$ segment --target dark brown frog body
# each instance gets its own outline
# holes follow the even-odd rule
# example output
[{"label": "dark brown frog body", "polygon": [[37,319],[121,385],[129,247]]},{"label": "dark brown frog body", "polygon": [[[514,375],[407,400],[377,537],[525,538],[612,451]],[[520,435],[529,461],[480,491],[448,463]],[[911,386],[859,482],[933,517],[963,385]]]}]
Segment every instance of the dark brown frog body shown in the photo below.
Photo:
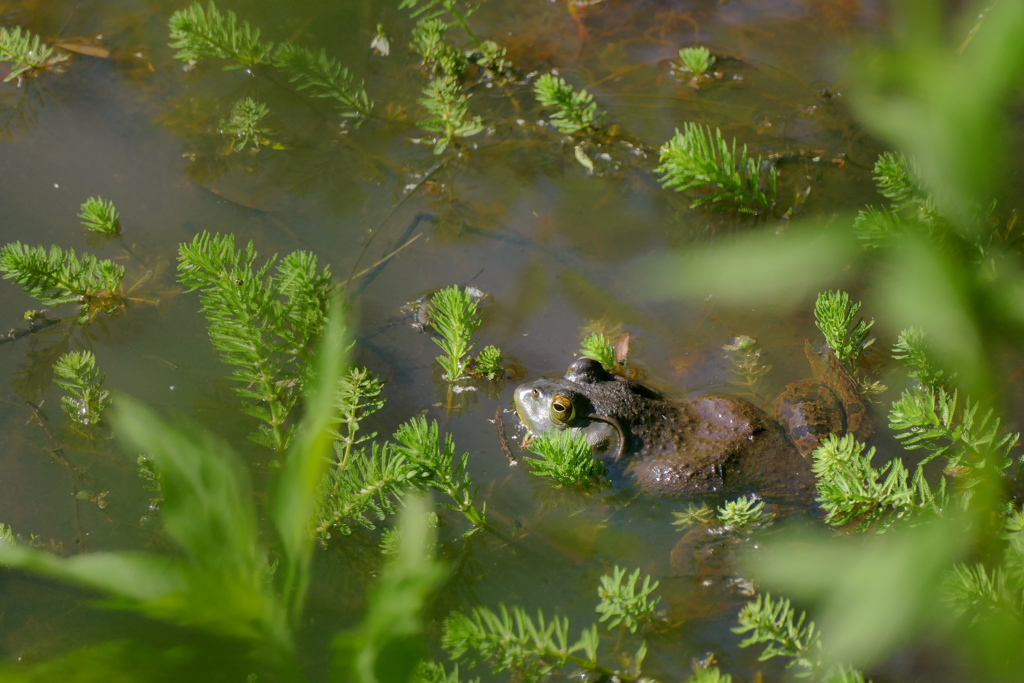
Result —
[{"label": "dark brown frog body", "polygon": [[814,483],[809,466],[773,419],[765,412],[742,398],[721,394],[709,394],[686,400],[670,400],[640,383],[608,373],[595,361],[583,357],[572,364],[564,377],[542,378],[522,384],[515,392],[517,410],[524,423],[536,434],[570,427],[584,432],[598,453],[617,460],[627,454],[631,456],[626,470],[641,490],[658,495],[678,495],[740,489],[748,487],[766,491],[804,493]]},{"label": "dark brown frog body", "polygon": [[597,453],[616,461],[630,455],[626,470],[641,490],[658,495],[679,495],[751,488],[770,494],[802,494],[813,489],[814,479],[806,456],[829,434],[856,433],[862,440],[870,436],[871,426],[854,380],[841,366],[831,349],[815,350],[808,343],[807,352],[816,378],[788,385],[774,405],[778,422],[763,410],[740,397],[713,393],[690,399],[670,400],[641,383],[608,373],[597,362],[585,357],[574,362],[563,377],[542,377],[520,385],[515,392],[516,409],[525,425],[535,434],[569,428],[584,432]]}]

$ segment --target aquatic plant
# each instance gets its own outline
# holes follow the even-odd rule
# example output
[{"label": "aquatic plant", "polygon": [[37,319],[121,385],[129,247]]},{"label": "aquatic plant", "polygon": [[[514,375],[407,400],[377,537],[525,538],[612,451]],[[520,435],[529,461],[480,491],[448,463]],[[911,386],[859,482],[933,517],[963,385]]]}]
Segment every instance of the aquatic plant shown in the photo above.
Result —
[{"label": "aquatic plant", "polygon": [[797,612],[788,599],[773,600],[770,594],[763,594],[747,604],[740,612],[739,623],[732,631],[739,634],[749,634],[739,645],[744,648],[759,644],[767,643],[758,660],[765,661],[775,657],[788,657],[787,668],[796,668],[798,677],[810,677],[828,683],[864,683],[864,674],[848,665],[842,664],[829,666],[826,662],[820,632],[813,621],[808,621],[805,612]]},{"label": "aquatic plant", "polygon": [[705,503],[697,504],[693,503],[689,503],[686,510],[672,512],[673,519],[672,525],[679,529],[684,530],[690,527],[703,525],[715,517],[714,512],[710,506]]},{"label": "aquatic plant", "polygon": [[497,347],[493,345],[488,345],[482,349],[475,360],[474,369],[475,373],[489,380],[494,380],[503,376],[504,372],[504,359],[501,350]]},{"label": "aquatic plant", "polygon": [[43,246],[34,247],[15,242],[0,248],[0,270],[6,279],[14,279],[27,293],[49,307],[69,303],[77,303],[79,307],[79,322],[88,323],[99,313],[111,313],[123,307],[126,300],[119,292],[125,273],[124,267],[106,259],[101,260],[90,254],[84,253],[79,256],[72,250],[65,250],[55,245],[48,250]]},{"label": "aquatic plant", "polygon": [[680,48],[678,55],[683,68],[691,73],[696,77],[703,76],[714,64],[716,59],[705,46],[698,46],[696,47],[690,47]]},{"label": "aquatic plant", "polygon": [[9,63],[11,66],[9,74],[4,78],[4,82],[15,80],[33,76],[44,70],[58,71],[62,64],[69,59],[68,53],[58,51],[43,42],[39,36],[21,27],[0,27],[0,63]]},{"label": "aquatic plant", "polygon": [[436,134],[433,144],[435,154],[442,154],[457,138],[470,137],[482,131],[484,126],[480,116],[470,116],[468,107],[470,96],[455,77],[446,75],[432,79],[423,91],[424,97],[417,101],[428,111],[428,117],[419,121],[418,125],[426,131]]},{"label": "aquatic plant", "polygon": [[757,347],[757,341],[748,335],[739,335],[721,347],[726,353],[736,380],[734,384],[742,388],[751,395],[763,399],[765,391],[764,380],[771,371],[773,367],[763,361],[761,351]]},{"label": "aquatic plant", "polygon": [[274,44],[260,41],[261,32],[246,21],[239,22],[237,15],[232,10],[223,15],[211,0],[205,11],[198,1],[186,9],[175,11],[169,19],[171,46],[179,51],[173,56],[179,60],[192,63],[211,58],[229,61],[224,70],[248,68],[270,63]]},{"label": "aquatic plant", "polygon": [[85,227],[93,231],[112,236],[120,235],[121,226],[119,214],[112,201],[97,196],[88,198],[81,206],[79,217]]},{"label": "aquatic plant", "polygon": [[1005,470],[1013,464],[1014,459],[1011,452],[1019,443],[1019,433],[1003,433],[1000,429],[1001,421],[992,408],[981,412],[979,403],[967,396],[960,407],[958,391],[949,392],[944,388],[918,387],[905,390],[899,399],[893,403],[889,418],[891,428],[899,433],[895,435],[908,450],[925,449],[924,464],[940,456],[946,459],[948,468],[964,467],[973,472],[968,476],[976,476],[987,470],[995,472]]},{"label": "aquatic plant", "polygon": [[234,235],[214,235],[204,232],[179,248],[178,278],[188,291],[199,291],[203,313],[207,318],[211,340],[225,363],[234,367],[232,377],[237,383],[235,392],[246,401],[244,411],[262,423],[251,439],[281,454],[288,449],[293,433],[289,416],[302,394],[307,377],[305,362],[309,359],[313,344],[324,328],[333,285],[329,269],[317,270],[317,257],[308,252],[296,251],[278,260],[276,254],[257,267],[257,253],[252,242],[236,251]]},{"label": "aquatic plant", "polygon": [[373,109],[373,104],[366,93],[363,81],[357,82],[354,76],[336,59],[328,55],[324,49],[315,52],[306,47],[286,42],[279,46],[274,56],[273,62],[275,66],[283,71],[299,91],[308,91],[313,97],[329,99],[340,111],[342,116],[350,118],[369,117]]},{"label": "aquatic plant", "polygon": [[255,101],[251,97],[247,97],[234,103],[227,119],[221,120],[219,125],[221,133],[228,138],[228,153],[240,152],[248,149],[250,154],[257,154],[261,148],[266,147],[279,150],[285,148],[281,144],[273,141],[270,137],[271,129],[259,124],[269,113],[269,107],[264,103]]},{"label": "aquatic plant", "polygon": [[892,357],[896,360],[900,360],[906,368],[909,376],[917,381],[922,385],[945,389],[949,391],[953,390],[956,380],[956,374],[947,372],[937,366],[929,355],[930,353],[924,333],[920,328],[910,327],[900,332],[897,341],[892,350]]},{"label": "aquatic plant", "polygon": [[763,661],[779,656],[789,658],[787,668],[798,667],[807,672],[822,668],[822,647],[819,633],[813,621],[808,621],[806,613],[800,611],[799,616],[787,598],[773,600],[770,594],[761,594],[742,609],[739,615],[739,626],[732,629],[736,634],[748,634],[740,644],[742,648],[761,643],[767,643],[758,660]]},{"label": "aquatic plant", "polygon": [[559,132],[569,135],[582,131],[593,131],[601,125],[605,116],[605,112],[599,111],[592,95],[585,90],[577,91],[562,78],[549,73],[541,75],[534,84],[534,94],[542,106],[555,108],[556,110],[551,116],[551,122]]},{"label": "aquatic plant", "polygon": [[607,622],[607,628],[613,629],[621,625],[632,633],[636,632],[641,623],[653,620],[660,598],[651,599],[652,594],[657,588],[660,582],[651,580],[650,575],[645,575],[642,585],[638,586],[641,571],[637,569],[627,576],[626,570],[615,566],[611,575],[601,575],[598,595],[601,601],[596,608],[600,622]]},{"label": "aquatic plant", "polygon": [[412,47],[421,57],[424,64],[432,67],[435,72],[461,80],[468,66],[469,61],[463,52],[449,44],[445,39],[445,35],[450,25],[442,19],[436,17],[428,19],[421,19],[412,30]]},{"label": "aquatic plant", "polygon": [[755,495],[750,495],[726,502],[723,507],[717,507],[718,517],[721,523],[733,529],[741,529],[750,527],[770,525],[774,515],[764,511],[765,501],[760,499]]},{"label": "aquatic plant", "polygon": [[704,192],[689,205],[693,208],[709,204],[714,208],[730,208],[742,213],[761,214],[771,209],[775,202],[777,175],[775,168],[760,157],[749,158],[745,144],[738,155],[736,139],[729,146],[717,127],[712,134],[710,127],[693,122],[684,123],[682,131],[677,130],[675,136],[660,148],[660,166],[654,170],[662,176],[660,180],[663,187],[682,191],[699,188]]},{"label": "aquatic plant", "polygon": [[483,376],[493,380],[503,373],[501,350],[493,346],[484,347],[476,360],[468,354],[477,343],[473,336],[482,323],[477,300],[468,288],[463,289],[454,284],[435,293],[430,300],[430,322],[440,336],[433,339],[445,354],[436,358],[444,370],[448,382],[454,382],[469,375]]},{"label": "aquatic plant", "polygon": [[630,671],[610,669],[598,663],[599,638],[596,624],[582,631],[579,639],[573,642],[569,638],[569,623],[567,618],[554,617],[549,621],[545,619],[542,611],[538,609],[536,621],[522,608],[499,605],[499,612],[481,606],[474,608],[469,616],[458,612],[452,613],[445,621],[442,643],[449,656],[470,666],[489,660],[495,672],[511,670],[522,680],[531,683],[542,679],[551,673],[569,666],[600,675],[611,676],[626,683],[642,680],[640,670],[647,646],[641,643]]},{"label": "aquatic plant", "polygon": [[77,351],[62,354],[54,365],[55,378],[54,382],[69,393],[61,397],[61,405],[66,414],[74,421],[83,425],[99,424],[103,412],[112,402],[110,392],[104,388],[105,375],[96,367],[96,358],[91,351]]},{"label": "aquatic plant", "polygon": [[446,434],[442,442],[436,420],[429,423],[422,417],[416,417],[401,425],[394,434],[396,452],[405,458],[415,473],[409,480],[417,485],[433,489],[447,496],[450,502],[442,502],[441,506],[462,513],[474,526],[468,533],[481,529],[490,529],[486,516],[486,504],[476,508],[475,498],[477,490],[467,470],[469,456],[467,452],[457,459],[454,440],[451,434]]},{"label": "aquatic plant", "polygon": [[423,20],[433,20],[447,13],[451,15],[455,23],[461,27],[472,42],[479,47],[480,41],[468,25],[468,19],[475,12],[479,5],[467,3],[461,3],[457,0],[402,0],[398,9],[409,9],[411,17]]},{"label": "aquatic plant", "polygon": [[867,449],[850,434],[842,437],[830,436],[813,452],[813,470],[818,479],[817,498],[826,514],[826,521],[836,526],[844,526],[856,521],[858,531],[873,530],[881,533],[898,521],[921,515],[940,514],[950,502],[946,492],[946,478],[941,479],[936,489],[932,489],[924,475],[924,467],[917,466],[912,478],[900,458],[895,458],[876,470],[871,464],[876,452],[874,448]]},{"label": "aquatic plant", "polygon": [[604,475],[606,469],[602,461],[594,458],[593,449],[587,440],[586,435],[569,429],[555,430],[548,434],[537,436],[530,440],[527,448],[541,458],[526,457],[531,473],[552,478],[560,485],[572,488],[589,488]]},{"label": "aquatic plant", "polygon": [[580,355],[598,361],[604,369],[610,372],[614,370],[617,365],[615,354],[615,350],[609,338],[601,333],[593,333],[586,336],[581,343]]},{"label": "aquatic plant", "polygon": [[285,42],[275,47],[273,42],[261,42],[261,31],[244,20],[240,22],[234,12],[221,13],[211,1],[205,11],[199,1],[188,8],[174,12],[169,21],[171,47],[177,49],[175,58],[190,63],[206,59],[218,59],[227,61],[224,70],[249,69],[259,66],[272,65],[282,71],[299,91],[308,91],[313,97],[329,99],[339,110],[344,118],[364,118],[370,115],[373,107],[362,82],[357,82],[348,70],[322,49],[317,52],[303,46]]},{"label": "aquatic plant", "polygon": [[820,293],[816,300],[814,311],[816,325],[825,337],[826,341],[841,361],[856,363],[865,349],[874,344],[874,338],[867,338],[875,320],[865,322],[863,318],[856,319],[861,307],[861,302],[851,302],[848,293],[838,290],[833,292],[829,291]]}]

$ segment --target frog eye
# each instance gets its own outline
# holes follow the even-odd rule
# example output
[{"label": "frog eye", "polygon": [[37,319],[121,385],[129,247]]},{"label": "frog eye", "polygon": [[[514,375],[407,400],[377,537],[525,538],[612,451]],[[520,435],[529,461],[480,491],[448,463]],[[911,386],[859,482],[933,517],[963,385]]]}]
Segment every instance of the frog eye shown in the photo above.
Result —
[{"label": "frog eye", "polygon": [[571,399],[559,394],[554,396],[551,403],[550,414],[553,421],[560,424],[565,424],[571,422],[575,417],[575,410]]}]

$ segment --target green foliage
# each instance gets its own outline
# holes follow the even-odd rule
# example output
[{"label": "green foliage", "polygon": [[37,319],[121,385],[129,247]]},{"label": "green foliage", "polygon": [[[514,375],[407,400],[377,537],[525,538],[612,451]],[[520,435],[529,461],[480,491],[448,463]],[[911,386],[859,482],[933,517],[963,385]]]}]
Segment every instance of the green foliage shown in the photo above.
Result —
[{"label": "green foliage", "polygon": [[299,91],[308,90],[312,96],[331,100],[333,104],[341,110],[342,116],[351,118],[358,117],[368,117],[372,112],[373,104],[370,100],[361,81],[357,84],[351,73],[334,58],[327,55],[326,51],[322,49],[318,52],[290,43],[282,43],[274,56],[274,65],[283,71]]},{"label": "green foliage", "polygon": [[549,621],[545,619],[542,611],[538,610],[536,622],[524,609],[514,606],[510,610],[500,604],[498,613],[480,605],[473,609],[470,616],[455,611],[445,620],[442,644],[450,657],[471,666],[481,662],[490,661],[495,672],[513,670],[522,681],[534,682],[570,664],[592,671],[598,670],[597,659],[598,638],[596,625],[583,631],[579,640],[570,643],[568,618],[555,616]]},{"label": "green foliage", "polygon": [[749,496],[726,502],[724,506],[717,508],[718,516],[721,523],[733,529],[739,529],[756,526],[763,526],[771,523],[774,515],[764,511],[765,502],[754,495]]},{"label": "green foliage", "polygon": [[113,202],[97,196],[88,198],[81,206],[79,217],[88,229],[104,234],[116,236],[120,234],[121,226],[118,212],[115,207]]},{"label": "green foliage", "polygon": [[377,433],[361,433],[363,421],[383,408],[385,400],[381,395],[384,383],[375,374],[363,367],[353,366],[341,379],[337,388],[335,399],[336,416],[332,422],[331,433],[336,440],[335,446],[340,469],[345,468],[355,448],[375,438]]},{"label": "green foliage", "polygon": [[44,70],[59,70],[61,64],[69,59],[66,53],[54,50],[51,46],[44,44],[39,36],[21,27],[0,27],[0,63],[8,63],[12,66],[4,82],[33,76]]},{"label": "green foliage", "polygon": [[681,48],[678,53],[683,68],[698,77],[705,75],[710,68],[715,64],[716,59],[706,47],[700,46],[698,47],[691,47]]},{"label": "green foliage", "polygon": [[198,1],[188,8],[174,12],[169,21],[171,47],[178,50],[174,57],[182,61],[192,63],[211,58],[229,61],[224,70],[248,68],[269,63],[274,43],[260,41],[260,30],[243,21],[239,23],[237,16],[231,10],[222,15],[211,0],[206,11]]},{"label": "green foliage", "polygon": [[484,40],[479,47],[479,54],[475,61],[480,68],[484,69],[487,74],[493,78],[505,78],[510,77],[513,68],[513,64],[507,57],[507,49],[492,40]]},{"label": "green foliage", "polygon": [[61,405],[67,415],[74,421],[83,425],[99,424],[102,414],[112,401],[109,391],[103,388],[105,375],[98,370],[94,354],[88,351],[63,353],[54,365],[55,377],[53,381],[70,394],[61,397]]},{"label": "green foliage", "polygon": [[755,339],[747,335],[740,335],[733,338],[729,344],[723,345],[723,350],[727,352],[733,372],[737,379],[736,383],[752,395],[759,397],[764,394],[764,380],[773,367],[763,362],[761,356],[761,351],[757,348]]},{"label": "green foliage", "polygon": [[645,576],[642,586],[637,586],[641,571],[637,569],[627,577],[625,570],[615,565],[612,576],[602,575],[598,593],[601,601],[595,610],[601,615],[599,621],[603,622],[607,621],[607,628],[612,629],[622,625],[634,634],[642,622],[653,620],[660,598],[649,599],[651,595],[659,585],[658,581],[651,582],[651,576]]},{"label": "green foliage", "polygon": [[741,213],[760,214],[770,210],[775,202],[777,174],[773,165],[763,163],[761,157],[749,158],[745,144],[737,156],[735,138],[731,146],[724,140],[718,127],[712,135],[710,127],[688,121],[660,150],[660,165],[655,171],[662,175],[661,184],[665,187],[683,191],[695,188],[704,189],[704,194],[691,202],[691,209],[710,203],[711,207],[733,209]]},{"label": "green foliage", "polygon": [[938,514],[948,505],[944,478],[934,492],[925,478],[923,468],[918,466],[912,479],[899,457],[876,469],[870,464],[876,452],[873,447],[865,453],[865,445],[859,442],[851,434],[841,438],[830,435],[813,454],[813,470],[818,478],[818,499],[826,513],[826,521],[838,527],[856,521],[859,532],[872,528],[880,533],[899,520],[921,515]]},{"label": "green foliage", "polygon": [[429,19],[421,19],[413,29],[412,34],[412,46],[415,51],[420,54],[424,64],[431,66],[439,75],[451,77],[458,81],[462,79],[468,66],[468,60],[462,52],[446,42],[445,35],[450,25],[442,19],[436,17]]},{"label": "green foliage", "polygon": [[461,512],[476,528],[488,528],[485,505],[479,509],[475,505],[476,488],[473,484],[467,469],[469,455],[465,452],[456,463],[454,438],[448,433],[442,443],[436,421],[428,423],[424,417],[416,417],[400,426],[393,437],[400,444],[395,447],[396,451],[406,459],[415,472],[415,481],[421,485],[429,487],[449,497],[453,501],[440,506]]},{"label": "green foliage", "polygon": [[31,296],[48,306],[77,302],[80,307],[79,322],[90,322],[96,314],[115,311],[124,305],[124,299],[119,293],[126,268],[108,260],[101,260],[90,254],[76,255],[73,250],[64,250],[57,246],[51,246],[49,250],[43,247],[33,247],[14,242],[0,249],[0,270],[6,279],[13,279]]},{"label": "green foliage", "polygon": [[879,157],[874,167],[874,177],[880,193],[891,201],[892,209],[906,217],[916,217],[926,222],[934,222],[938,217],[938,212],[928,193],[920,181],[920,170],[917,163],[908,159],[902,152],[883,152]]},{"label": "green foliage", "polygon": [[686,683],[731,683],[732,680],[730,674],[722,674],[717,667],[713,667],[702,668],[698,669],[694,674],[686,680]]},{"label": "green foliage", "polygon": [[246,401],[245,412],[263,423],[252,439],[280,453],[287,449],[292,437],[289,416],[302,393],[306,377],[305,361],[309,358],[313,343],[324,328],[329,300],[333,286],[328,268],[317,272],[317,258],[309,252],[295,251],[278,261],[276,255],[257,268],[257,254],[251,241],[244,249],[236,250],[234,236],[211,235],[204,231],[179,249],[179,279],[188,291],[199,291],[211,338],[225,363],[234,367],[232,378],[237,381],[236,392]]},{"label": "green foliage", "polygon": [[10,526],[0,522],[0,551],[13,546],[17,543],[17,541]]},{"label": "green foliage", "polygon": [[414,18],[419,18],[423,20],[430,20],[435,19],[447,13],[451,15],[455,22],[462,28],[473,43],[479,46],[480,41],[468,25],[468,19],[476,10],[478,6],[467,3],[461,3],[457,0],[402,0],[398,9],[410,9],[410,15]]},{"label": "green foliage", "polygon": [[937,368],[929,356],[929,351],[927,341],[923,332],[920,328],[912,327],[901,331],[893,348],[892,355],[894,359],[902,361],[910,376],[926,387],[943,388],[948,391],[952,390],[956,379],[955,374],[947,376],[944,370]]},{"label": "green foliage", "polygon": [[577,91],[563,79],[552,74],[542,74],[534,84],[534,94],[542,106],[557,108],[551,117],[551,122],[559,132],[569,135],[582,131],[593,132],[603,123],[605,112],[598,112],[597,104],[586,90]]},{"label": "green foliage", "polygon": [[477,343],[473,336],[482,324],[477,302],[468,290],[453,285],[437,292],[431,297],[430,308],[430,317],[433,326],[441,336],[433,339],[445,354],[436,358],[444,370],[448,381],[454,382],[462,378],[466,373],[470,363],[469,352]]},{"label": "green foliage", "polygon": [[705,503],[698,504],[690,503],[685,511],[672,511],[673,519],[672,525],[679,529],[686,529],[690,527],[703,525],[711,520],[714,516],[714,511]]},{"label": "green foliage", "polygon": [[247,97],[234,103],[228,118],[220,121],[220,131],[229,139],[228,148],[229,153],[239,152],[248,149],[251,154],[257,154],[262,147],[269,147],[275,149],[283,149],[282,145],[273,141],[269,136],[271,132],[270,128],[261,126],[260,122],[269,112],[269,107],[264,103],[255,101],[251,97]]},{"label": "green foliage", "polygon": [[766,642],[765,649],[759,657],[760,662],[779,656],[790,659],[787,668],[798,667],[804,675],[822,668],[822,647],[819,633],[813,621],[808,622],[804,612],[797,613],[788,599],[772,600],[770,594],[764,594],[746,605],[739,614],[739,626],[732,629],[737,634],[748,634],[741,643],[741,648]]},{"label": "green foliage", "polygon": [[429,606],[429,600],[446,575],[445,567],[433,558],[434,531],[427,523],[429,507],[425,498],[413,498],[406,503],[398,533],[398,550],[383,571],[380,580],[372,590],[366,615],[355,629],[338,634],[333,643],[335,680],[374,683],[381,681],[410,681],[426,653],[423,637],[424,613]]},{"label": "green foliage", "polygon": [[[414,683],[462,683],[459,674],[458,664],[449,672],[445,670],[444,666],[434,661],[423,660],[417,668],[414,679]],[[479,678],[475,678],[467,683],[479,683]]]},{"label": "green foliage", "polygon": [[[315,381],[295,443],[283,465],[268,511],[269,527],[261,529],[246,474],[226,444],[193,425],[173,427],[131,399],[118,399],[116,428],[132,447],[150,454],[164,494],[161,512],[167,536],[178,548],[173,557],[137,552],[96,552],[64,558],[18,544],[0,548],[0,564],[32,571],[90,588],[108,596],[106,607],[128,610],[214,637],[213,648],[223,655],[241,641],[251,652],[239,666],[252,678],[291,679],[301,670],[296,658],[294,634],[304,607],[313,544],[309,533],[315,489],[326,467],[331,438],[328,429],[345,349],[340,308],[334,308],[316,364]],[[410,502],[400,524],[398,550],[371,593],[367,613],[357,626],[334,639],[334,665],[338,681],[408,680],[423,654],[422,631],[424,605],[445,574],[432,557],[433,536],[423,520],[428,516],[425,501]],[[176,637],[167,652],[148,647],[146,658],[118,657],[103,660],[102,674],[116,680],[146,678],[187,679],[189,653]],[[270,571],[269,552],[260,539],[270,530],[278,538],[276,571]],[[90,663],[89,649],[69,654],[73,661]],[[227,657],[218,657],[219,665],[228,666]]]},{"label": "green foliage", "polygon": [[947,459],[947,469],[963,465],[975,471],[968,480],[983,470],[1000,471],[1009,467],[1013,460],[1011,452],[1019,442],[1019,434],[1000,432],[1001,421],[992,409],[980,413],[980,405],[968,397],[958,409],[958,391],[949,392],[943,388],[922,387],[905,390],[900,399],[893,403],[889,418],[891,428],[897,431],[896,437],[910,450],[921,449],[928,451],[922,464],[941,456]]},{"label": "green foliage", "polygon": [[593,333],[586,336],[581,344],[580,355],[590,358],[599,362],[609,372],[615,369],[617,366],[615,354],[615,350],[609,338],[603,334],[599,333]]},{"label": "green foliage", "polygon": [[814,313],[817,326],[836,355],[842,361],[856,363],[863,351],[874,343],[874,339],[869,339],[868,335],[874,323],[873,319],[865,323],[864,318],[856,319],[861,307],[860,302],[851,303],[849,296],[846,292],[838,290],[834,292],[824,292],[819,294],[815,304]]},{"label": "green foliage", "polygon": [[492,345],[488,345],[479,353],[476,359],[474,369],[475,373],[481,375],[489,380],[494,380],[503,376],[504,372],[504,359],[500,349]]},{"label": "green foliage", "polygon": [[554,431],[548,434],[533,438],[527,447],[541,458],[526,457],[531,466],[531,471],[534,475],[551,477],[562,486],[587,489],[604,475],[605,469],[603,462],[594,458],[592,448],[587,439],[585,434],[566,429]]},{"label": "green foliage", "polygon": [[483,130],[483,122],[479,116],[470,116],[468,107],[470,97],[468,93],[464,92],[462,86],[455,77],[446,75],[433,79],[423,91],[424,97],[417,101],[428,111],[428,117],[419,121],[419,126],[429,132],[437,135],[434,141],[434,154],[440,154],[452,144],[456,138],[473,136]]},{"label": "green foliage", "polygon": [[338,462],[330,469],[319,494],[320,505],[313,532],[323,540],[329,539],[334,529],[344,535],[351,534],[356,525],[373,530],[378,522],[396,511],[395,503],[417,484],[421,476],[420,469],[415,467],[389,443],[382,444],[372,443],[369,449],[360,449],[343,463]]}]

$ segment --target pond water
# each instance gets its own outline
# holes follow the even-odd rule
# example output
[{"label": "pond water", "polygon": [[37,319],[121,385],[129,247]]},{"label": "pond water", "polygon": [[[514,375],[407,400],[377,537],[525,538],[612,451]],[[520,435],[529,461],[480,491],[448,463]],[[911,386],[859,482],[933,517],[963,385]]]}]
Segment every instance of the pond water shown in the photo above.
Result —
[{"label": "pond water", "polygon": [[[783,209],[801,195],[798,215],[830,215],[877,201],[870,170],[882,146],[858,127],[844,105],[843,60],[850,50],[885,31],[885,3],[853,0],[610,0],[594,3],[485,1],[471,20],[474,32],[503,44],[525,84],[478,84],[470,106],[485,121],[485,131],[436,156],[417,125],[425,77],[408,45],[413,20],[394,3],[325,0],[222,2],[273,39],[325,49],[364,80],[378,116],[357,126],[269,73],[221,70],[215,60],[186,69],[168,46],[167,19],[185,3],[166,0],[29,0],[0,4],[4,26],[24,26],[51,42],[107,48],[110,55],[75,55],[62,72],[0,86],[0,201],[5,208],[1,239],[90,251],[125,264],[139,302],[86,328],[61,326],[0,345],[0,522],[61,552],[163,548],[132,454],[110,440],[82,440],[65,423],[49,366],[62,350],[88,348],[95,353],[109,388],[141,399],[164,414],[185,413],[230,439],[261,483],[272,474],[269,452],[245,439],[254,424],[240,412],[224,367],[210,343],[196,293],[183,293],[175,278],[177,247],[204,229],[254,241],[261,255],[310,249],[349,287],[358,360],[385,379],[388,405],[373,427],[384,434],[422,412],[453,435],[494,521],[520,539],[514,546],[482,533],[463,543],[464,519],[445,515],[442,554],[459,568],[432,613],[502,602],[569,616],[574,634],[594,620],[598,578],[617,564],[658,578],[667,627],[648,635],[647,674],[661,680],[685,679],[693,659],[712,655],[740,681],[781,674],[781,665],[757,663],[757,649],[739,650],[735,614],[747,600],[728,556],[673,565],[669,556],[682,535],[669,522],[685,501],[648,498],[626,488],[589,497],[554,488],[505,460],[493,421],[498,411],[517,440],[510,391],[523,376],[565,371],[588,329],[623,330],[632,337],[631,362],[658,385],[680,393],[727,386],[733,377],[722,346],[741,333],[756,338],[770,365],[769,394],[807,375],[803,340],[818,339],[808,298],[797,307],[728,308],[710,300],[658,301],[642,274],[646,258],[672,249],[700,252],[724,236],[766,227],[786,230],[788,218],[755,219],[688,206],[693,196],[663,190],[653,174],[658,148],[687,120],[713,125],[758,153],[782,155],[779,202]],[[102,637],[123,635],[140,626],[122,615],[96,611],[72,588],[7,573],[0,584],[2,656],[39,660]],[[517,376],[489,390],[459,394],[453,410],[430,336],[416,330],[402,305],[450,284],[472,285],[489,294],[479,339],[502,348]],[[319,554],[304,639],[314,669],[326,664],[325,646],[332,633],[357,621],[378,564],[372,533],[332,540]],[[574,143],[552,129],[532,94],[532,75],[553,70],[594,95],[620,137],[586,149],[596,167],[592,174],[574,157]],[[270,105],[269,125],[284,149],[228,155],[217,127],[235,101],[248,95]],[[113,201],[122,215],[123,239],[103,242],[85,234],[76,217],[83,200],[97,194]],[[724,76],[695,90],[670,67],[681,45],[709,45]],[[22,329],[22,312],[39,306],[6,281],[0,290],[0,326]],[[369,49],[379,22],[392,42],[387,57]],[[462,48],[469,42],[454,28],[448,38]],[[857,287],[838,274],[835,286]]]}]

